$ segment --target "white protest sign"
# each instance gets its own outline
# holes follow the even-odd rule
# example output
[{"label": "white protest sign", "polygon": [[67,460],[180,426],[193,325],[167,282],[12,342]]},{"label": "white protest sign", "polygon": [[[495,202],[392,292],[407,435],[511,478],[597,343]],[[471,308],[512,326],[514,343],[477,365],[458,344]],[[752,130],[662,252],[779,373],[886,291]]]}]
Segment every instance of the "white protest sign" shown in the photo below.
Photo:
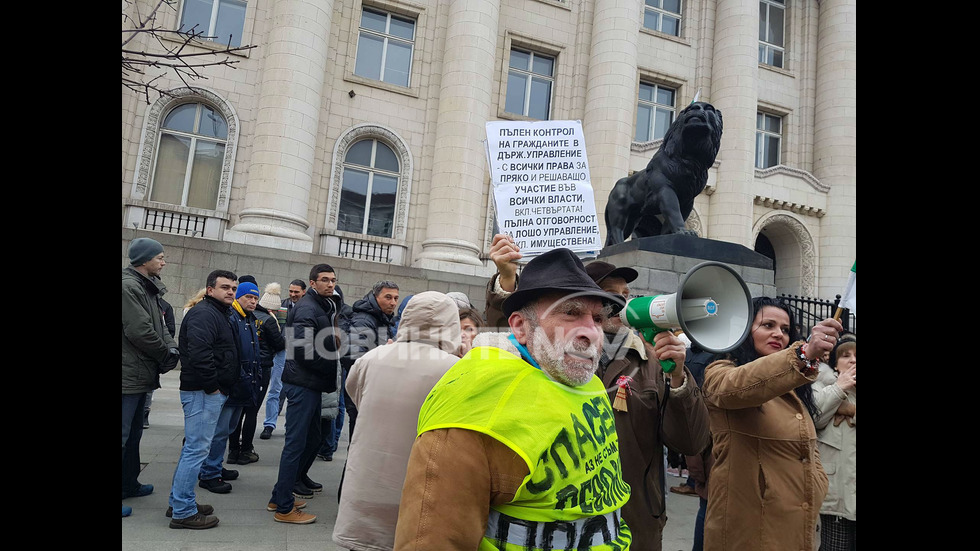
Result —
[{"label": "white protest sign", "polygon": [[594,256],[601,248],[598,223],[586,152],[585,142],[580,121],[487,121],[487,152],[499,231],[511,235],[526,259],[559,247]]}]

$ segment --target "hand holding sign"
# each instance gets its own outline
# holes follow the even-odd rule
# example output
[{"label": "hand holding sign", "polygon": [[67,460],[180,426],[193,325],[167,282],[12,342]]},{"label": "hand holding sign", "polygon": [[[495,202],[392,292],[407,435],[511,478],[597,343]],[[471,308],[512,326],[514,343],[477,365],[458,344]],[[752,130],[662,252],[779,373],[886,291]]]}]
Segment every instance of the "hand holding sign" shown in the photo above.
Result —
[{"label": "hand holding sign", "polygon": [[601,247],[598,224],[581,125],[579,121],[492,121],[487,123],[487,152],[494,192],[495,209],[500,231],[511,236],[524,257],[528,258],[555,248],[564,247],[578,253],[595,254]]}]

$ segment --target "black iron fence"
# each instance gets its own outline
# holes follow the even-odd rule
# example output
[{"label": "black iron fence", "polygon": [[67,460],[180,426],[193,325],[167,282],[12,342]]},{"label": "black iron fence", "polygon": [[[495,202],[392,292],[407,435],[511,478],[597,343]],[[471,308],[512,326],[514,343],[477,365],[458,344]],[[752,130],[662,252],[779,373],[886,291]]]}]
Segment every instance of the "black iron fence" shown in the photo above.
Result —
[{"label": "black iron fence", "polygon": [[[802,335],[806,335],[815,324],[822,320],[834,316],[842,295],[837,294],[833,301],[801,296],[780,294],[776,297],[785,300],[796,314],[796,320]],[[856,317],[848,309],[844,309],[840,317],[840,321],[845,331],[856,334]]]}]

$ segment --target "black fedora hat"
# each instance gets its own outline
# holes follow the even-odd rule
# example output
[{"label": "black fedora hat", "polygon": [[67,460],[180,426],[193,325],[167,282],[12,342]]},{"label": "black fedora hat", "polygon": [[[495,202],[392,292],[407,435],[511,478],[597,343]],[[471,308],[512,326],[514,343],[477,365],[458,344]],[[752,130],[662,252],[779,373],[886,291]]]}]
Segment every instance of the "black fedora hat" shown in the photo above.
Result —
[{"label": "black fedora hat", "polygon": [[558,292],[593,296],[613,306],[613,313],[618,312],[626,303],[621,296],[609,293],[600,288],[589,275],[580,259],[568,248],[558,248],[547,252],[531,260],[521,272],[518,289],[503,302],[502,309],[505,316],[509,316],[530,301],[550,292]]},{"label": "black fedora hat", "polygon": [[594,261],[585,266],[588,275],[598,284],[608,277],[621,277],[628,283],[633,281],[638,278],[638,273],[635,269],[627,267],[617,267],[610,263],[602,261]]}]

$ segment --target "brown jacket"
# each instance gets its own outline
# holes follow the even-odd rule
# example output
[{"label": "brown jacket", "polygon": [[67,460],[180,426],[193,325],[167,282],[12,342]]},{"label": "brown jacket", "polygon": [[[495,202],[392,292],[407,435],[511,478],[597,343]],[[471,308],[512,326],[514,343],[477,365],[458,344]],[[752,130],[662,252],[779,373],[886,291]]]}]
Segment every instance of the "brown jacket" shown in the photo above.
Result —
[{"label": "brown jacket", "polygon": [[794,350],[803,344],[801,340],[783,351],[768,355],[740,367],[728,360],[715,361],[707,367],[703,388],[710,416],[714,463],[711,467],[708,504],[704,530],[704,547],[705,551],[736,550],[808,551],[813,549],[819,508],[828,490],[828,480],[820,462],[814,424],[805,406],[792,390],[799,386],[812,383],[816,376],[805,377],[799,370]]},{"label": "brown jacket", "polygon": [[[685,384],[667,393],[668,385],[658,361],[647,361],[653,349],[634,333],[624,331],[618,335],[606,335],[603,360],[598,373],[609,393],[610,403],[614,402],[618,388],[616,382],[622,374],[633,377],[632,392],[627,392],[627,412],[616,411],[615,422],[620,448],[623,478],[631,486],[631,497],[621,511],[633,534],[632,551],[661,551],[662,530],[666,520],[664,496],[664,444],[683,454],[696,455],[710,444],[708,411],[692,374],[685,368]],[[500,307],[506,295],[494,292],[495,274],[488,283],[486,306],[487,321],[490,325],[507,326]]]}]

